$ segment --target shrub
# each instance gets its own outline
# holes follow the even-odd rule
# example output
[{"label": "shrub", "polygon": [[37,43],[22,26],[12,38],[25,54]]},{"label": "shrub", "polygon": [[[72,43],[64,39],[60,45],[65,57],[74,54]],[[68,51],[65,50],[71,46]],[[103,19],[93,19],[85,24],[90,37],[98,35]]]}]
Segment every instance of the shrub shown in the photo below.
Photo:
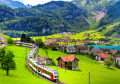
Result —
[{"label": "shrub", "polygon": [[56,51],[56,49],[57,51],[56,46],[52,46],[52,51]]},{"label": "shrub", "polygon": [[11,45],[13,44],[13,40],[10,38],[8,38],[7,41],[8,44]]},{"label": "shrub", "polygon": [[104,65],[108,66],[108,68],[114,63],[110,60],[112,59],[108,59],[104,61]]}]

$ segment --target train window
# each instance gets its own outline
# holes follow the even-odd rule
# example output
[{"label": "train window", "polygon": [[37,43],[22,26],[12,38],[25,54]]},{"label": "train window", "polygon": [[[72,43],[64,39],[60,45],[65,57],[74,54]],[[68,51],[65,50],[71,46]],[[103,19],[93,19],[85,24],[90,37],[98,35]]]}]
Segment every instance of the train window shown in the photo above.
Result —
[{"label": "train window", "polygon": [[40,72],[40,68],[38,66],[38,72]]},{"label": "train window", "polygon": [[49,75],[50,75],[50,72],[49,71],[45,71],[46,74]]},{"label": "train window", "polygon": [[53,78],[53,73],[52,76]]},{"label": "train window", "polygon": [[44,69],[41,69],[41,74],[43,70]]}]

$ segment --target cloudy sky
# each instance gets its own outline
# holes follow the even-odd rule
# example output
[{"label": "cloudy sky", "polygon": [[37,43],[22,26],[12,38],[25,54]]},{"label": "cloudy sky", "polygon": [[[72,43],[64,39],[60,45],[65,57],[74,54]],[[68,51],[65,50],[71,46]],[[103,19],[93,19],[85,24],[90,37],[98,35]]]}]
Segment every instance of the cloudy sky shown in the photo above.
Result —
[{"label": "cloudy sky", "polygon": [[33,5],[42,4],[52,1],[73,1],[71,0],[13,0],[15,1],[19,1],[25,4],[25,5],[28,4]]}]

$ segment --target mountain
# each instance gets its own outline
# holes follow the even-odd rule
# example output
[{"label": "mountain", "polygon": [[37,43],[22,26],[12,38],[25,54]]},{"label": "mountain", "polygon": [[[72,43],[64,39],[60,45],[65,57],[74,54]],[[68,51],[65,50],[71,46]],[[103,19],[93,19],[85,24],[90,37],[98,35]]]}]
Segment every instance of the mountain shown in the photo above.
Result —
[{"label": "mountain", "polygon": [[120,36],[120,8],[119,10],[120,6],[120,2],[115,3],[113,6],[112,6],[108,8],[108,10],[106,14],[101,20],[99,26],[100,27],[104,28],[102,31],[108,30],[105,32],[105,36],[114,36],[119,34]]},{"label": "mountain", "polygon": [[[90,29],[89,28],[90,23],[91,24],[87,18],[87,11],[80,8],[79,8],[73,4],[69,2],[57,1],[54,1],[47,3],[43,5],[38,5],[31,8],[21,8],[11,9],[11,14],[13,14],[13,18],[9,20],[4,20],[4,21],[0,23],[0,27],[2,28],[4,34],[14,37],[17,35],[20,37],[20,34],[22,34],[22,32],[28,32],[29,37],[30,36],[43,35],[47,35],[62,32],[79,32]],[[39,19],[40,19],[42,18],[44,24],[38,25]],[[37,20],[36,21],[31,19],[37,18]],[[46,24],[50,24],[48,26],[44,25]],[[34,32],[33,34],[30,32]],[[4,10],[8,11],[5,9],[4,9]],[[48,27],[49,29],[46,28]],[[44,19],[46,20],[43,20]],[[32,24],[34,25],[31,25]],[[45,26],[42,26],[43,25]],[[15,33],[16,32],[18,33]]]},{"label": "mountain", "polygon": [[18,1],[8,0],[0,0],[0,4],[3,5],[4,5],[14,8],[26,8],[26,6],[22,3]]},{"label": "mountain", "polygon": [[110,7],[109,6],[108,12],[107,12],[105,17],[101,20],[100,25],[100,26],[112,23],[119,22],[120,22],[120,8],[119,10],[120,6],[120,2],[117,2],[117,3]]},{"label": "mountain", "polygon": [[103,8],[107,8],[111,6],[117,2],[120,1],[120,0],[73,0],[72,3],[73,3],[79,7],[82,7],[88,10],[99,10]]},{"label": "mountain", "polygon": [[14,19],[15,19],[15,17],[14,10],[11,8],[6,6],[0,5],[0,22],[7,21]]},{"label": "mountain", "polygon": [[74,0],[71,2],[81,8],[86,9],[89,13],[89,15],[87,15],[91,18],[89,19],[92,23],[93,21],[93,24],[96,22],[101,20],[104,16],[109,8],[110,7],[116,3],[116,2],[120,1],[120,0]]},{"label": "mountain", "polygon": [[[23,19],[15,20],[7,21],[4,23],[0,23],[1,28],[3,29],[4,34],[9,35],[12,37],[15,37],[16,34],[16,37],[21,36],[17,33],[24,33],[22,32],[30,33],[26,36],[33,36],[46,35],[50,35],[51,34],[51,30],[52,28],[49,21],[47,19],[39,17],[26,17]],[[5,30],[9,31],[7,33],[5,32],[4,31]]]}]

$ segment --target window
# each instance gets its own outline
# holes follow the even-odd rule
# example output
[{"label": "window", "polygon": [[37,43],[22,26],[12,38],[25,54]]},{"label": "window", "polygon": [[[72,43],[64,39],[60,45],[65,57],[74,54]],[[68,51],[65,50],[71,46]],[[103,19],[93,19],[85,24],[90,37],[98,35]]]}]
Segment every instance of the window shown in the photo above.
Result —
[{"label": "window", "polygon": [[46,70],[45,69],[45,73],[48,75],[50,75],[50,72]]},{"label": "window", "polygon": [[40,68],[38,66],[38,72],[40,72]]}]

